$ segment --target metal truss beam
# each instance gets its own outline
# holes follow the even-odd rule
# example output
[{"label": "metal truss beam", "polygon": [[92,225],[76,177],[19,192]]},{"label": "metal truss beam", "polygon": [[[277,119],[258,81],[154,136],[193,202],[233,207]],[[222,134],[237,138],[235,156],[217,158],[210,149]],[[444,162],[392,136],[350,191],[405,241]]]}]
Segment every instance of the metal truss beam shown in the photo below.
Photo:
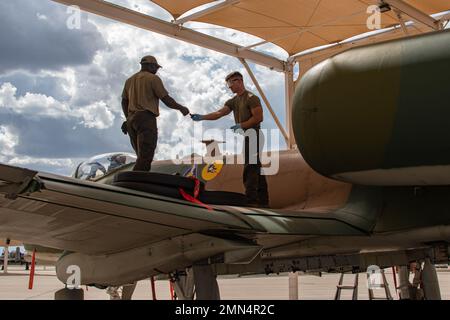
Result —
[{"label": "metal truss beam", "polygon": [[388,4],[398,10],[402,12],[410,17],[414,20],[434,30],[442,30],[442,25],[440,21],[436,20],[427,14],[419,10],[413,6],[407,3],[402,0],[383,0],[383,2]]},{"label": "metal truss beam", "polygon": [[272,116],[275,121],[285,140],[287,145],[289,146],[289,137],[286,132],[286,131],[280,122],[277,116],[273,110],[271,105],[259,84],[259,83],[253,73],[249,66],[245,60],[241,58],[239,59],[244,66],[246,70],[256,87],[263,100]]},{"label": "metal truss beam", "polygon": [[100,0],[53,0],[53,1],[70,6],[77,6],[82,10],[147,30],[190,43],[228,55],[249,60],[257,64],[268,67],[273,70],[281,72],[285,71],[286,62],[265,54],[250,50],[240,51],[241,46],[197,32],[193,30],[164,21],[123,7]]},{"label": "metal truss beam", "polygon": [[185,17],[178,19],[174,20],[173,23],[179,25],[201,17],[208,14],[221,10],[227,7],[231,6],[240,2],[240,0],[227,0],[223,2],[205,9],[194,13]]},{"label": "metal truss beam", "polygon": [[394,11],[399,21],[403,31],[406,34],[404,35],[409,35],[409,33],[405,22],[402,15],[402,12],[396,9],[394,9]]},{"label": "metal truss beam", "polygon": [[[377,41],[383,41],[383,36],[387,34],[392,33],[399,30],[398,29],[402,27],[399,24],[398,26],[391,28],[386,29],[374,34],[372,34],[350,41],[346,41],[333,44],[326,47],[315,50],[309,50],[305,52],[301,52],[294,55],[288,58],[288,63],[291,61],[299,61],[306,60],[320,56],[326,55],[330,53],[336,53],[343,50],[362,45],[372,42]],[[435,14],[433,19],[441,24],[445,21],[450,20],[450,13],[443,13]],[[410,21],[405,23],[406,28],[413,28],[416,23]]]}]

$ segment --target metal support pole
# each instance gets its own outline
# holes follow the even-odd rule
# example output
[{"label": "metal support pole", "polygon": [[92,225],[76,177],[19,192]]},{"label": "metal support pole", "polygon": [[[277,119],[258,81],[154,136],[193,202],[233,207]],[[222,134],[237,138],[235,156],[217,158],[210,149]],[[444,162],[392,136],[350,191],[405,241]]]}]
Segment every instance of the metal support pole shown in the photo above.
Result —
[{"label": "metal support pole", "polygon": [[396,266],[393,266],[392,269],[394,284],[394,289],[397,295],[397,298],[399,298],[398,287],[397,281],[397,277]]},{"label": "metal support pole", "polygon": [[150,279],[151,283],[152,297],[153,300],[157,300],[156,294],[155,281],[153,275]]},{"label": "metal support pole", "polygon": [[289,150],[294,148],[295,142],[293,130],[292,118],[293,98],[295,88],[294,85],[294,81],[293,70],[294,62],[288,59],[287,65],[287,69],[285,72],[285,98],[286,126],[289,133],[288,137],[287,146]]},{"label": "metal support pole", "polygon": [[404,300],[409,299],[414,298],[410,296],[410,289],[409,289],[411,285],[409,279],[409,275],[410,273],[407,266],[401,266],[400,265],[398,274],[399,276],[399,285],[397,289],[399,290],[399,299]]},{"label": "metal support pole", "polygon": [[298,272],[291,272],[293,273],[289,273],[289,300],[297,300],[299,299],[298,290]]},{"label": "metal support pole", "polygon": [[244,66],[262,98],[272,116],[275,121],[285,140],[288,146],[289,146],[289,138],[285,130],[281,124],[281,123],[276,115],[273,110],[270,103],[267,98],[259,84],[259,83],[250,68],[245,59],[241,58],[239,58],[239,59]]},{"label": "metal support pole", "polygon": [[406,36],[410,35],[409,34],[408,30],[404,20],[402,16],[402,12],[396,9],[393,11],[395,12],[398,19],[402,28],[402,29]]},{"label": "metal support pole", "polygon": [[9,248],[10,247],[6,246],[4,248],[4,264],[3,266],[4,274],[7,274],[8,272],[8,264],[9,252]]},{"label": "metal support pole", "polygon": [[174,288],[173,284],[171,280],[169,280],[169,287],[170,295],[171,299],[169,300],[175,300]]},{"label": "metal support pole", "polygon": [[29,280],[29,290],[32,290],[33,288],[34,283],[35,265],[35,259],[36,249],[33,250],[31,265]]}]

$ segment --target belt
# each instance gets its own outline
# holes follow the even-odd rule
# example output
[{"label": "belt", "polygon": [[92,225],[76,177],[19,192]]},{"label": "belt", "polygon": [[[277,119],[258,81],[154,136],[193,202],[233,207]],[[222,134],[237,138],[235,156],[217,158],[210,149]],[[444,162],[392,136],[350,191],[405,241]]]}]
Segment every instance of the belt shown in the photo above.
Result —
[{"label": "belt", "polygon": [[129,117],[141,112],[147,112],[151,115],[155,117],[157,116],[152,112],[148,110],[139,110],[130,112],[129,113],[128,115]]}]

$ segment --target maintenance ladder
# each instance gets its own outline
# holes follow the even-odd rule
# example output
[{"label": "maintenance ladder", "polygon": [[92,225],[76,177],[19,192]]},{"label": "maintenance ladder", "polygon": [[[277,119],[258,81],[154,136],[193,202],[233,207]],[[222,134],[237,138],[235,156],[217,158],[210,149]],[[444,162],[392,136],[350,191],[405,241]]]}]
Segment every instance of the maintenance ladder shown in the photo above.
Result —
[{"label": "maintenance ladder", "polygon": [[359,278],[359,274],[357,273],[355,274],[354,283],[353,285],[343,285],[344,277],[344,273],[341,273],[341,274],[337,288],[334,300],[340,300],[341,296],[341,291],[344,290],[353,290],[352,295],[352,300],[358,300],[358,290]]},{"label": "maintenance ladder", "polygon": [[[380,270],[380,271],[382,279],[382,283],[381,283],[379,288],[384,289],[385,295],[385,297],[375,297],[374,292],[374,290],[378,290],[377,289],[371,288],[370,284],[368,287],[369,300],[393,300],[392,296],[389,289],[389,285],[387,282],[385,274],[383,269]],[[370,275],[368,274],[367,273],[368,284],[369,284],[369,280]]]},{"label": "maintenance ladder", "polygon": [[[369,300],[393,300],[392,296],[389,289],[389,285],[387,282],[384,270],[380,270],[381,278],[382,282],[379,286],[379,288],[373,288],[368,285]],[[341,300],[341,294],[342,290],[352,290],[352,300],[358,300],[358,296],[359,274],[356,272],[355,276],[353,285],[343,285],[345,273],[341,273],[334,300]],[[373,291],[379,289],[384,289],[385,297],[376,297]],[[368,280],[369,285],[369,273],[367,276]]]}]

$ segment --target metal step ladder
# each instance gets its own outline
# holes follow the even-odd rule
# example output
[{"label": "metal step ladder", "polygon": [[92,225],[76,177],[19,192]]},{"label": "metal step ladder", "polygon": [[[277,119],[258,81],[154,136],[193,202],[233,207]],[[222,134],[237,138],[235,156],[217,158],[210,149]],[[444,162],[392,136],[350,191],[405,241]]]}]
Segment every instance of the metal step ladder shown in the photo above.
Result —
[{"label": "metal step ladder", "polygon": [[337,288],[334,300],[340,300],[341,296],[341,291],[344,290],[353,290],[352,295],[352,300],[358,300],[358,290],[359,278],[359,274],[357,273],[355,274],[354,283],[353,285],[343,285],[344,277],[344,273],[341,273],[341,274]]},{"label": "metal step ladder", "polygon": [[[369,284],[368,287],[369,300],[393,300],[392,296],[390,292],[389,285],[386,279],[386,277],[383,269],[380,270],[382,282],[379,286],[379,288],[372,288]],[[381,290],[379,289],[384,289],[385,297],[376,297],[374,294],[374,290]],[[368,285],[369,283],[369,273],[367,276],[368,280]]]}]

